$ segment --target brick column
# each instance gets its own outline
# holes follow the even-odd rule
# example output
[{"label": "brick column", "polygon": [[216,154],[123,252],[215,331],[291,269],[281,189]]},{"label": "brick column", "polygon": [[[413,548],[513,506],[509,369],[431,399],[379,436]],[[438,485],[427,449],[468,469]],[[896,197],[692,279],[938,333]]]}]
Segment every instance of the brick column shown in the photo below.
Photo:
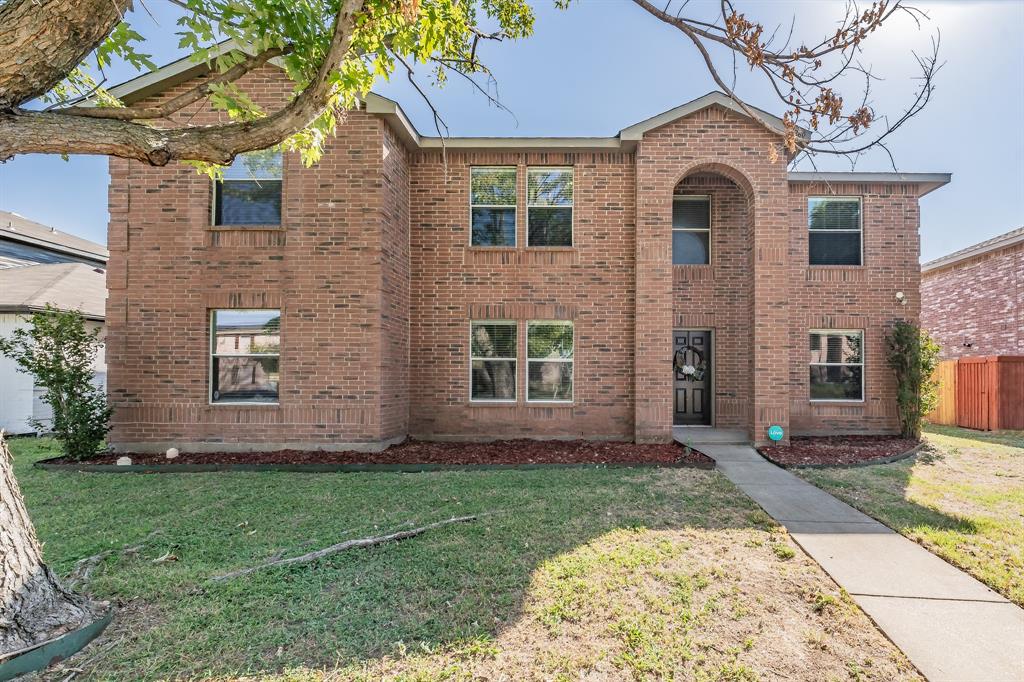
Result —
[{"label": "brick column", "polygon": [[769,442],[766,429],[773,424],[782,426],[785,434],[783,443],[789,442],[789,365],[791,354],[804,350],[793,345],[804,336],[790,334],[788,265],[789,267],[788,189],[784,174],[774,174],[759,179],[753,205],[753,229],[752,346],[753,403],[751,433],[752,441],[761,444]]}]

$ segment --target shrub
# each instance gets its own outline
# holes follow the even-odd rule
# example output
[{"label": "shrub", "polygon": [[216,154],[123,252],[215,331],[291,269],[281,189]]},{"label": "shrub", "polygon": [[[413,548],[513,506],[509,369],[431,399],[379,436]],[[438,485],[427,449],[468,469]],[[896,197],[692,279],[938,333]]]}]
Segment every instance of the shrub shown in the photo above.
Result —
[{"label": "shrub", "polygon": [[888,354],[888,363],[895,373],[897,382],[897,404],[902,436],[920,439],[923,418],[936,407],[938,382],[934,377],[940,348],[927,332],[906,321],[898,320],[887,338]]},{"label": "shrub", "polygon": [[[60,444],[65,455],[76,460],[93,456],[101,450],[107,432],[110,413],[103,391],[93,383],[95,357],[102,346],[99,329],[89,330],[82,315],[77,312],[63,312],[47,306],[45,310],[31,315],[28,328],[17,328],[9,338],[0,339],[0,353],[14,359],[22,372],[33,375],[37,384],[47,390],[42,400],[51,406],[53,411],[52,423],[49,427]],[[47,430],[47,425],[34,419],[30,422],[38,431]]]}]

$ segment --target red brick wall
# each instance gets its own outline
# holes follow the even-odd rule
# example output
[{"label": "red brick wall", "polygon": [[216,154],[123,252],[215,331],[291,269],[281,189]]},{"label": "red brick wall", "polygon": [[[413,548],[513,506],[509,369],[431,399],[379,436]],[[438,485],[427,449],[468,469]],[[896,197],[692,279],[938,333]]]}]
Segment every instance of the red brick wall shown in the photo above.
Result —
[{"label": "red brick wall", "polygon": [[[632,364],[634,265],[633,217],[634,171],[632,154],[600,154],[447,152],[447,168],[439,152],[413,153],[410,196],[412,217],[412,382],[411,433],[426,438],[469,438],[512,436],[633,438]],[[569,405],[527,404],[525,326],[528,320],[572,319],[575,328],[574,403]],[[518,402],[514,405],[470,403],[469,321],[487,319],[518,321]],[[469,172],[472,165],[512,165],[518,168],[517,248],[471,247],[469,229]],[[526,248],[526,168],[547,165],[574,167],[574,214],[573,247]]]},{"label": "red brick wall", "polygon": [[941,346],[943,358],[996,355],[1024,355],[1024,243],[1014,245],[924,273],[921,284],[922,306],[921,319],[923,327],[931,332]]},{"label": "red brick wall", "polygon": [[[754,226],[752,248],[753,281],[749,301],[752,319],[748,328],[752,380],[748,392],[752,399],[750,430],[760,440],[769,424],[789,425],[785,366],[777,362],[778,350],[788,347],[787,285],[785,274],[788,263],[788,227],[785,218],[789,200],[785,162],[770,163],[767,151],[778,140],[750,121],[716,106],[708,108],[645,134],[637,153],[637,319],[636,350],[637,440],[662,442],[671,438],[672,408],[671,331],[675,323],[671,255],[671,208],[673,191],[680,180],[694,173],[713,173],[730,179],[743,190]],[[712,312],[704,309],[688,314],[697,315]]]},{"label": "red brick wall", "polygon": [[[294,155],[286,154],[282,226],[257,229],[210,228],[211,182],[185,165],[157,168],[111,160],[108,379],[115,414],[111,442],[122,449],[189,445],[216,448],[372,445],[410,435],[433,438],[570,437],[665,440],[672,436],[671,331],[682,328],[709,328],[715,331],[715,412],[718,426],[744,428],[760,441],[768,424],[780,424],[796,433],[894,431],[894,385],[884,362],[884,333],[895,317],[918,319],[918,216],[916,186],[812,186],[787,183],[785,164],[767,160],[772,136],[740,116],[712,107],[647,133],[635,152],[447,151],[407,150],[382,120],[361,112],[350,113],[317,166],[307,170]],[[266,307],[282,309],[281,398],[278,406],[209,405],[209,310],[222,307]],[[866,330],[866,400],[862,403],[810,404],[807,383],[807,333],[811,328],[852,328]],[[865,264],[854,268],[808,267],[806,196],[833,193],[864,196]],[[511,406],[469,402],[469,324],[487,318],[519,323],[518,402]],[[527,404],[525,326],[528,320],[573,320],[575,328],[574,403],[566,405]],[[518,170],[517,248],[469,247],[469,168],[474,165],[515,165]],[[526,169],[546,165],[574,167],[574,245],[566,248],[526,248]],[[712,266],[671,265],[671,204],[676,192],[712,194]],[[271,68],[248,76],[247,90],[270,109],[289,93],[291,84]],[[181,115],[212,123],[219,116],[196,105]],[[894,301],[898,289],[909,295],[907,307]],[[171,98],[190,83],[160,95]]]},{"label": "red brick wall", "polygon": [[[116,159],[111,161],[109,246],[111,250],[108,309],[109,394],[115,410],[110,441],[123,449],[205,442],[212,448],[252,442],[268,448],[295,443],[334,448],[344,443],[374,443],[403,434],[406,409],[400,366],[407,344],[402,310],[408,295],[407,211],[404,207],[404,152],[389,138],[393,153],[384,161],[384,123],[371,115],[352,111],[329,142],[319,165],[306,169],[295,154],[285,154],[282,226],[264,229],[210,228],[211,181],[183,164],[158,169]],[[280,405],[209,405],[209,310],[228,307],[281,308],[282,322]],[[275,68],[248,76],[244,86],[263,106],[276,107],[292,87]],[[212,122],[219,116],[200,109],[193,121]],[[160,95],[172,97],[190,82]]]},{"label": "red brick wall", "polygon": [[[895,399],[895,379],[887,365],[885,338],[896,318],[917,323],[920,313],[919,234],[918,188],[914,185],[852,184],[832,183],[828,185],[794,184],[790,186],[789,306],[792,334],[788,347],[791,429],[794,434],[861,433],[893,433],[899,430]],[[864,331],[864,402],[811,403],[809,399],[808,336],[809,329],[855,329]],[[863,257],[862,266],[808,266],[807,197],[830,195],[862,197]],[[901,290],[907,297],[907,305],[901,305],[894,296]],[[778,354],[785,365],[785,354]]]}]

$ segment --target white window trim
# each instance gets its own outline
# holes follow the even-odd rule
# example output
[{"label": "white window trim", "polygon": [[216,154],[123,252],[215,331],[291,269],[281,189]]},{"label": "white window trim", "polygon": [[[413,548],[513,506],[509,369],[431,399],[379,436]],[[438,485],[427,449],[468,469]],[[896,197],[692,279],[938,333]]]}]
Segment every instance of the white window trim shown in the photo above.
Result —
[{"label": "white window trim", "polygon": [[[217,406],[275,407],[280,405],[280,384],[278,388],[278,400],[273,402],[265,401],[213,401],[213,386],[214,382],[213,371],[215,357],[276,357],[280,360],[280,350],[275,353],[216,353],[215,349],[216,343],[216,328],[215,316],[218,311],[263,310],[277,310],[281,315],[281,309],[267,308],[213,308],[208,311],[209,329],[208,383],[208,405]],[[282,335],[279,328],[278,335]]]},{"label": "white window trim", "polygon": [[866,403],[867,384],[866,363],[866,346],[865,342],[866,336],[865,330],[861,329],[812,329],[808,331],[808,336],[816,334],[834,335],[857,334],[861,337],[861,359],[860,363],[808,362],[808,367],[819,366],[840,366],[861,367],[861,397],[857,399],[823,399],[810,397],[810,387],[808,383],[808,398],[811,403]]},{"label": "white window trim", "polygon": [[[518,166],[512,165],[499,165],[497,166],[471,166],[469,178],[468,243],[471,248],[496,249],[508,249],[517,248],[518,244]],[[477,245],[473,243],[473,212],[474,208],[500,208],[513,210],[513,221],[515,226],[513,245]],[[496,170],[512,170],[515,175],[515,198],[512,204],[473,204],[473,175],[478,171],[494,171]]]},{"label": "white window trim", "polygon": [[[807,196],[807,216],[808,234],[813,233],[848,234],[858,233],[860,249],[859,258],[859,263],[855,265],[829,264],[816,264],[810,263],[810,255],[808,251],[808,266],[829,268],[842,267],[863,267],[865,259],[864,248],[864,232],[863,228],[864,210],[863,196]],[[859,204],[858,217],[858,229],[815,229],[810,227],[810,207],[812,201],[835,202],[844,202],[855,201]]]},{"label": "white window trim", "polygon": [[285,192],[284,169],[284,154],[281,152],[282,161],[281,166],[281,178],[262,178],[217,180],[211,179],[210,224],[211,228],[223,229],[244,228],[250,224],[218,224],[216,221],[216,210],[218,198],[218,185],[224,182],[247,182],[264,180],[281,182],[281,213],[278,223],[254,223],[251,225],[273,225],[280,226],[284,225],[284,211],[285,207],[284,196]]},{"label": "white window trim", "polygon": [[672,232],[706,232],[708,235],[708,263],[685,263],[677,264],[673,262],[672,265],[682,267],[688,266],[713,265],[714,250],[712,230],[713,224],[712,195],[673,195],[673,204],[678,201],[706,201],[708,205],[708,228],[678,228],[673,225]]},{"label": "white window trim", "polygon": [[[527,210],[527,224],[526,228],[527,248],[570,248],[575,246],[575,190],[576,186],[574,166],[532,166],[527,168],[526,204]],[[571,229],[569,245],[552,246],[548,245],[532,245],[529,241],[529,226],[530,208],[568,208],[570,212],[570,225]],[[542,173],[551,171],[568,171],[572,179],[572,196],[571,203],[567,206],[558,206],[531,204],[529,200],[529,176],[534,173]]]},{"label": "white window trim", "polygon": [[[574,321],[570,320],[529,320],[526,324],[526,339],[525,350],[527,367],[526,378],[527,389],[526,402],[532,404],[558,404],[563,405],[575,403],[576,395],[576,376],[574,363],[572,371],[572,398],[567,400],[541,399],[531,399],[529,395],[530,390],[529,383],[529,370],[531,362],[552,362],[575,363],[576,331]],[[573,358],[529,358],[529,330],[531,325],[550,325],[573,326]]]},{"label": "white window trim", "polygon": [[[504,319],[477,319],[470,320],[468,353],[469,357],[468,370],[468,384],[469,402],[477,404],[501,404],[505,405],[518,403],[519,395],[518,387],[519,371],[518,357],[519,349],[519,325],[517,321]],[[510,361],[513,365],[513,370],[515,397],[511,399],[487,398],[473,398],[473,362],[478,361]],[[512,357],[479,357],[473,355],[473,329],[475,325],[500,325],[512,327],[516,332],[515,338],[516,342],[516,355]]]}]

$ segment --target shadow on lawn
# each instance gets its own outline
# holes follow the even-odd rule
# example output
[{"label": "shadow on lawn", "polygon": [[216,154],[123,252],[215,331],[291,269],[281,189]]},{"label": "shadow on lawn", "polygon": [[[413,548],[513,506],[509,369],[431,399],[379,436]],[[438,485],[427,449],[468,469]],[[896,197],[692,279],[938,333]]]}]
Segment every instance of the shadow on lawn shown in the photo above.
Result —
[{"label": "shadow on lawn", "polygon": [[[110,559],[95,575],[89,587],[96,596],[128,605],[93,650],[100,653],[84,666],[92,675],[141,678],[281,671],[293,666],[332,666],[369,660],[412,647],[438,647],[494,638],[524,615],[524,601],[539,566],[617,528],[749,530],[768,521],[762,512],[716,473],[693,470],[564,469],[560,470],[407,474],[196,474],[118,475],[58,473],[33,470],[23,464],[18,474],[41,537],[47,542],[47,559],[62,573],[83,556],[139,541],[159,529],[158,541],[138,554]],[[261,562],[280,553],[292,556],[342,541],[474,513],[487,514],[475,522],[445,527],[403,542],[350,551],[310,564],[265,570],[222,583],[209,582],[211,576]]]},{"label": "shadow on lawn", "polygon": [[800,469],[800,476],[817,485],[898,532],[924,529],[970,535],[978,532],[978,526],[971,520],[942,512],[909,499],[911,483],[915,466],[931,466],[940,464],[946,459],[947,453],[927,442],[922,449],[912,456],[897,462],[839,469]]}]

